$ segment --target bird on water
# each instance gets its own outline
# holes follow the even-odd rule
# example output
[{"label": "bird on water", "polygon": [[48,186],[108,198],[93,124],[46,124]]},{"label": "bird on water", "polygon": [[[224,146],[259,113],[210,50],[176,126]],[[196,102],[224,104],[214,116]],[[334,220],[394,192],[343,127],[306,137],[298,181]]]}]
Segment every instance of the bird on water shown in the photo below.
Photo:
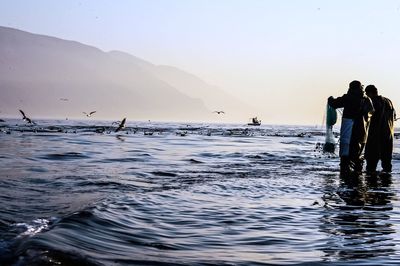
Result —
[{"label": "bird on water", "polygon": [[19,110],[23,117],[22,119],[28,123],[29,124],[35,124],[30,118],[26,116],[24,112],[20,109],[21,110]]},{"label": "bird on water", "polygon": [[124,118],[121,122],[118,127],[115,131],[116,132],[117,132],[123,129],[124,127],[125,129],[126,118]]}]

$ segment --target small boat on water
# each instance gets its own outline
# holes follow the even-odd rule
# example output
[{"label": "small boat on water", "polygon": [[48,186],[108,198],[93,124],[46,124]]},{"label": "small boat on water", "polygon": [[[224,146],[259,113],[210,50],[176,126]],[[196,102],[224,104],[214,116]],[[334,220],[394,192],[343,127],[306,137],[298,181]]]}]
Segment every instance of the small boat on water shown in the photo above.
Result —
[{"label": "small boat on water", "polygon": [[257,117],[253,117],[252,119],[251,117],[251,123],[248,123],[249,126],[260,126],[261,124],[261,119],[260,121]]}]

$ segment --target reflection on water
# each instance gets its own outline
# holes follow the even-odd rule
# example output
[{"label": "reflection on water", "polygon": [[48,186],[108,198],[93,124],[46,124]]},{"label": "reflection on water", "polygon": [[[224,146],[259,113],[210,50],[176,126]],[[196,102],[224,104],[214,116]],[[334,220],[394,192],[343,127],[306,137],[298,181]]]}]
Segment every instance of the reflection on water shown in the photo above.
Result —
[{"label": "reflection on water", "polygon": [[325,252],[324,261],[349,261],[394,255],[396,251],[396,245],[394,239],[396,232],[391,220],[391,216],[393,208],[391,201],[395,196],[391,186],[392,182],[391,177],[367,176],[361,177],[354,177],[340,178],[338,183],[331,177],[326,179],[325,188],[325,193],[323,197],[325,204],[325,211],[322,217],[321,231],[328,233],[330,237],[327,244],[322,250]]},{"label": "reflection on water", "polygon": [[351,182],[338,178],[338,156],[321,153],[316,147],[324,138],[324,130],[313,127],[263,126],[255,128],[237,125],[204,125],[128,123],[125,131],[116,133],[106,122],[69,122],[58,126],[56,121],[42,121],[36,126],[21,125],[16,121],[0,126],[0,265],[274,265],[377,265],[400,264],[399,247],[400,234],[399,202],[396,196],[399,186],[399,145],[395,143],[393,179],[356,179]]}]

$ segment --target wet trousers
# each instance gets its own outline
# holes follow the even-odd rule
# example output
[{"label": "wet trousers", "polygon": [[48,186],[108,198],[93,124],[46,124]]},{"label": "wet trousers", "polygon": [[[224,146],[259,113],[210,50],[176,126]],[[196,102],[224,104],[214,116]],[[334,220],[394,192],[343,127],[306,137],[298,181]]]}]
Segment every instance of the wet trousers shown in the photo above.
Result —
[{"label": "wet trousers", "polygon": [[392,165],[391,160],[392,162],[393,144],[393,137],[388,137],[378,141],[368,140],[365,153],[366,161],[367,163],[366,170],[370,172],[375,172],[378,164],[379,160],[381,161],[382,170],[388,172],[392,172]]},{"label": "wet trousers", "polygon": [[359,173],[362,171],[363,167],[363,160],[362,153],[365,146],[365,144],[363,143],[350,143],[349,155],[347,156],[341,156],[340,159],[340,170],[341,174],[347,174],[351,172],[352,171]]}]

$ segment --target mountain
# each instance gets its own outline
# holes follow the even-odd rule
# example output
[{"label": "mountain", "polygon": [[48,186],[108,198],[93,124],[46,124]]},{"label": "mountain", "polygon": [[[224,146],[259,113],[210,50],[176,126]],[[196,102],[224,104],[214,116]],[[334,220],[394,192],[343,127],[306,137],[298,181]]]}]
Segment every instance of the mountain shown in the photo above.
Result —
[{"label": "mountain", "polygon": [[234,117],[240,119],[246,119],[257,112],[253,107],[249,106],[222,90],[215,86],[210,85],[196,76],[172,66],[160,65],[155,65],[136,57],[126,53],[118,51],[111,51],[110,54],[117,60],[138,66],[152,74],[155,77],[165,82],[179,91],[184,94],[202,100],[208,109],[215,110],[224,110],[230,117]]},{"label": "mountain", "polygon": [[[215,88],[215,102],[209,101],[211,97],[205,97],[203,91],[212,94],[212,88],[197,78],[180,70],[171,67],[157,66],[131,55],[121,52],[104,52],[97,48],[72,41],[30,33],[10,28],[0,27],[0,112],[7,115],[18,115],[18,109],[24,109],[31,117],[54,118],[81,118],[84,111],[97,110],[96,117],[107,119],[119,119],[127,116],[130,120],[141,119],[187,121],[204,121],[214,119],[210,107],[216,107],[217,95],[228,96]],[[186,87],[183,77],[188,78]]]}]

